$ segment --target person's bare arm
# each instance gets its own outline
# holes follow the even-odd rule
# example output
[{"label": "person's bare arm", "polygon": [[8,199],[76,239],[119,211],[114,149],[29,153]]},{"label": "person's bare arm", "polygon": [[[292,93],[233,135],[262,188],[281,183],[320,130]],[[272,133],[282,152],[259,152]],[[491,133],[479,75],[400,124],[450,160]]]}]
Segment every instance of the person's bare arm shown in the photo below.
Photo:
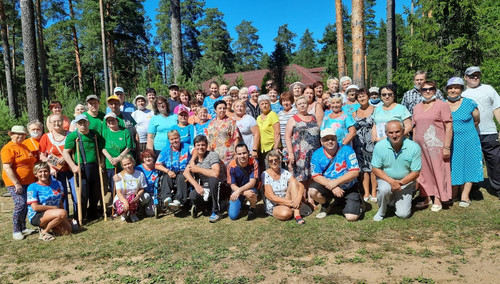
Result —
[{"label": "person's bare arm", "polygon": [[321,126],[324,116],[324,111],[322,105],[320,103],[316,103],[315,110],[315,115],[317,122],[318,126],[322,127]]},{"label": "person's bare arm", "polygon": [[64,149],[63,152],[63,156],[66,162],[69,166],[74,174],[78,173],[78,169],[79,169],[77,165],[73,159],[72,154],[72,149]]},{"label": "person's bare arm", "polygon": [[7,176],[14,185],[16,192],[16,193],[20,194],[22,191],[22,186],[16,176],[12,167],[10,163],[5,163],[1,165],[3,165],[3,168]]},{"label": "person's bare arm", "polygon": [[274,137],[274,142],[273,149],[278,149],[280,144],[281,137],[280,132],[280,127],[279,122],[277,122],[273,125]]},{"label": "person's bare arm", "polygon": [[258,151],[260,144],[260,133],[258,125],[255,125],[251,127],[251,131],[253,136],[253,149],[251,149],[251,150],[253,154],[254,150],[258,153]]},{"label": "person's bare arm", "polygon": [[295,120],[293,119],[289,119],[286,126],[285,133],[285,138],[286,146],[288,154],[288,160],[290,164],[293,164],[294,163],[294,159],[292,143],[291,139],[292,135],[293,128],[295,125]]},{"label": "person's bare arm", "polygon": [[476,107],[472,113],[473,118],[474,122],[474,125],[477,127],[480,122],[480,114],[478,109]]},{"label": "person's bare arm", "polygon": [[147,136],[147,141],[146,148],[152,150],[154,150],[154,139],[155,135],[153,134],[148,133]]},{"label": "person's bare arm", "polygon": [[451,143],[453,136],[453,125],[452,121],[451,121],[444,123],[445,129],[445,135],[443,153],[443,157],[444,161],[449,161],[451,154]]},{"label": "person's bare arm", "polygon": [[39,202],[34,202],[30,204],[33,210],[37,212],[44,212],[51,209],[59,209],[59,207],[58,206],[42,205],[37,203]]},{"label": "person's bare arm", "polygon": [[291,200],[279,197],[275,195],[271,185],[265,185],[264,188],[264,194],[267,199],[274,203],[279,204],[277,205],[282,205],[290,207],[291,205]]},{"label": "person's bare arm", "polygon": [[348,133],[344,138],[342,142],[343,145],[349,145],[355,136],[356,135],[356,131],[354,126],[350,126],[348,129]]},{"label": "person's bare arm", "polygon": [[409,134],[410,133],[412,129],[412,125],[411,120],[412,119],[408,118],[403,121],[404,129],[404,134],[405,136]]}]

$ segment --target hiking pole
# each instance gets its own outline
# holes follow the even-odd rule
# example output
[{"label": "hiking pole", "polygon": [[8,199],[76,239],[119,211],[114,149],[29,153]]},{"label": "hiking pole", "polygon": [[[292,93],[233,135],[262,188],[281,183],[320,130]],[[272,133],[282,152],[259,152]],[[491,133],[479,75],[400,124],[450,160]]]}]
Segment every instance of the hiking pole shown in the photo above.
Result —
[{"label": "hiking pole", "polygon": [[107,221],[107,217],[105,197],[104,186],[102,170],[102,166],[100,160],[100,154],[96,136],[94,136],[94,138],[96,146],[96,151],[98,163],[99,173],[100,180],[101,194],[102,198],[102,202],[104,217],[104,221]]},{"label": "hiking pole", "polygon": [[[116,215],[115,214],[115,211],[114,202],[116,190],[116,181],[113,181],[113,187],[112,191],[113,189],[112,196],[113,203],[112,210],[112,216]],[[117,173],[117,169],[115,165],[114,170],[114,175],[118,174]],[[114,179],[114,176],[113,177]]]},{"label": "hiking pole", "polygon": [[76,144],[76,154],[77,158],[78,174],[78,186],[76,186],[77,200],[78,221],[79,223],[80,229],[83,225],[82,220],[83,220],[82,213],[82,207],[81,209],[82,204],[81,200],[82,192],[82,180],[81,173],[80,154],[80,150],[79,145],[80,139],[78,138],[75,140]]}]

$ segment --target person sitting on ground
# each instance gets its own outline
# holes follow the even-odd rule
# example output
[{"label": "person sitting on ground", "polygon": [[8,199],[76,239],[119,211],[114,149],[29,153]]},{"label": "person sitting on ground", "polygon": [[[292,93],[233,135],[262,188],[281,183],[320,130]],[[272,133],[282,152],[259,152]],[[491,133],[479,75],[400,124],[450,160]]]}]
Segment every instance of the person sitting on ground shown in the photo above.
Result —
[{"label": "person sitting on ground", "polygon": [[418,144],[408,139],[404,138],[404,126],[402,122],[398,120],[391,120],[385,124],[387,138],[383,139],[375,144],[372,161],[372,171],[377,177],[377,199],[379,210],[373,218],[375,222],[385,219],[388,204],[395,204],[395,214],[400,218],[408,218],[411,214],[412,198],[415,185],[421,169],[421,150]]},{"label": "person sitting on ground", "polygon": [[235,147],[236,155],[235,159],[230,162],[228,166],[227,175],[228,179],[226,183],[230,184],[232,192],[229,203],[228,215],[231,220],[236,220],[240,213],[242,203],[247,199],[250,203],[250,207],[247,218],[248,221],[256,219],[255,211],[255,207],[257,200],[257,189],[256,189],[259,172],[258,162],[255,158],[249,157],[249,151],[247,145],[243,143],[240,143]]},{"label": "person sitting on ground", "polygon": [[271,150],[267,156],[268,169],[262,173],[261,178],[263,184],[264,198],[263,197],[266,213],[269,215],[279,220],[284,221],[294,218],[297,224],[301,225],[305,224],[305,220],[301,216],[301,209],[309,206],[304,203],[304,186],[288,171],[281,168],[282,158],[279,150]]},{"label": "person sitting on ground", "polygon": [[335,129],[328,128],[321,131],[321,139],[322,147],[318,149],[313,153],[311,161],[311,173],[314,181],[309,187],[309,195],[313,200],[321,205],[321,211],[315,216],[320,219],[326,217],[328,213],[328,208],[332,199],[335,198],[345,202],[343,213],[347,221],[357,221],[361,213],[361,197],[359,191],[357,180],[359,173],[359,167],[354,150],[348,145],[344,145],[340,148],[336,136]]},{"label": "person sitting on ground", "polygon": [[[186,168],[191,158],[192,147],[187,143],[182,142],[179,132],[176,130],[172,130],[168,132],[169,144],[160,152],[154,168],[164,173],[163,180],[161,187],[161,191],[160,198],[163,202],[164,206],[172,206],[176,207],[184,205],[187,201],[188,193],[188,187],[183,172]],[[172,195],[176,187],[175,197]]]},{"label": "person sitting on ground", "polygon": [[[158,170],[155,169],[155,165],[156,155],[154,151],[150,149],[146,149],[140,153],[140,159],[142,164],[135,166],[135,170],[141,171],[144,175],[146,179],[148,185],[145,189],[145,192],[151,196],[153,196],[154,192],[154,188],[156,184],[158,176]],[[148,217],[151,211],[154,216],[153,203],[153,198],[149,202],[145,207],[145,211]]]},{"label": "person sitting on ground", "polygon": [[[116,195],[113,201],[113,205],[116,211],[116,214],[121,216],[121,220],[125,221],[129,218],[131,222],[135,222],[139,220],[136,214],[140,206],[145,206],[150,203],[151,197],[145,190],[148,186],[146,179],[142,171],[135,170],[135,159],[130,155],[126,155],[121,161],[121,165],[123,169],[120,173],[115,175],[113,179],[116,186]],[[146,210],[146,216],[154,216],[154,211]]]},{"label": "person sitting on ground", "polygon": [[67,212],[63,207],[63,198],[64,192],[60,182],[50,178],[50,166],[45,162],[37,162],[33,168],[33,172],[37,178],[37,182],[30,184],[27,190],[28,218],[32,225],[40,227],[40,234],[39,239],[45,241],[52,241],[56,238],[49,232],[53,231],[56,235],[65,235],[70,234],[77,225],[76,221],[68,218]]},{"label": "person sitting on ground", "polygon": [[[221,217],[222,211],[219,201],[221,197],[219,183],[225,179],[225,171],[220,169],[222,164],[216,152],[212,151],[208,151],[208,141],[206,136],[202,135],[195,136],[194,142],[195,152],[183,174],[187,180],[195,189],[190,192],[189,197],[192,203],[191,212],[192,217],[195,218],[198,216],[198,211],[208,200],[210,196],[212,199],[212,213],[208,220],[212,223],[219,221]],[[221,177],[219,180],[219,174]]]}]

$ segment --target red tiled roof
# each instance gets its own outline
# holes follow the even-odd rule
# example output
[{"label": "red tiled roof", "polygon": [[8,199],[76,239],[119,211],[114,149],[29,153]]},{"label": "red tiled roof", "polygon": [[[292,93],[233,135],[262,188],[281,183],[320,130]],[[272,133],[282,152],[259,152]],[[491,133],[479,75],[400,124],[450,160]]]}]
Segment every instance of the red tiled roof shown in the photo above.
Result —
[{"label": "red tiled roof", "polygon": [[[235,82],[239,75],[241,75],[246,86],[256,85],[260,88],[262,80],[265,75],[270,70],[266,69],[261,69],[259,70],[249,71],[245,72],[233,73],[225,74],[223,77],[229,82],[229,86],[235,85]],[[307,85],[312,85],[315,81],[322,80],[321,72],[322,73],[325,67],[319,67],[310,69],[294,64],[293,64],[287,68],[287,72],[289,68],[290,68],[301,77],[301,82]],[[209,85],[212,79],[206,81],[202,83],[203,90],[208,93]]]}]

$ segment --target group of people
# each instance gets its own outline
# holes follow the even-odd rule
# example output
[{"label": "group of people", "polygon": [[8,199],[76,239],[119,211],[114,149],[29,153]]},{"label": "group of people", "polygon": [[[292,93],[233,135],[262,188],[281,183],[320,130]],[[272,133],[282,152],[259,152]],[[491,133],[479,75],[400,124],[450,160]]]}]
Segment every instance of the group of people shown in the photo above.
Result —
[{"label": "group of people", "polygon": [[[266,95],[255,85],[241,89],[211,82],[207,97],[200,89],[193,94],[175,84],[169,85],[169,97],[157,96],[154,89],[148,88],[145,95],[136,96],[132,104],[125,101],[125,93],[122,87],[114,88],[114,94],[106,99],[107,113],[100,112],[100,99],[94,95],[87,96],[85,105],[76,105],[74,120],[62,115],[62,104],[56,101],[50,104],[51,113],[46,122],[48,132],[43,134],[44,125],[37,121],[29,122],[27,131],[23,126],[13,126],[9,134],[12,140],[2,148],[3,179],[15,203],[13,239],[22,239],[33,231],[26,228],[26,214],[32,226],[40,226],[40,239],[48,241],[55,239],[51,233],[66,234],[82,225],[82,220],[93,220],[106,213],[105,191],[111,192],[113,197],[113,215],[132,222],[139,220],[137,214],[140,209],[147,216],[154,216],[155,206],[190,210],[192,216],[197,217],[202,210],[208,213],[210,222],[218,222],[226,210],[231,220],[239,219],[242,211],[247,211],[247,220],[255,220],[258,200],[262,197],[266,213],[280,220],[294,219],[299,224],[305,224],[304,217],[319,209],[315,217],[324,219],[334,206],[340,206],[347,221],[356,221],[362,214],[363,202],[378,202],[378,211],[372,219],[380,221],[386,218],[388,207],[395,207],[395,216],[407,219],[412,213],[412,202],[417,189],[420,196],[415,208],[429,207],[435,213],[458,198],[460,207],[468,207],[471,203],[469,195],[473,184],[483,181],[483,154],[491,187],[500,195],[500,147],[494,117],[500,121],[500,97],[491,86],[480,83],[481,73],[479,67],[472,66],[465,71],[465,82],[459,77],[450,78],[444,88],[446,100],[434,82],[427,80],[425,71],[415,72],[414,88],[405,93],[401,105],[396,102],[396,88],[392,85],[365,89],[354,85],[349,77],[327,79],[326,88],[320,80],[311,85],[295,82],[289,86],[289,91],[279,94],[272,80],[266,82]],[[72,196],[74,219],[69,219],[68,192]]]}]

